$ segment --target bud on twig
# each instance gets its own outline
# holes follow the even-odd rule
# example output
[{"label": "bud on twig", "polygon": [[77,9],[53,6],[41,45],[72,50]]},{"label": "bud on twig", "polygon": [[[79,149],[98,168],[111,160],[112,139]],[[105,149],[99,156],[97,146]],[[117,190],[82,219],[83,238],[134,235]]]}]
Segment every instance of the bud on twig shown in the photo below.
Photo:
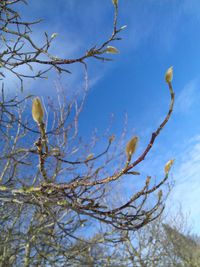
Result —
[{"label": "bud on twig", "polygon": [[33,99],[32,110],[32,116],[34,120],[35,121],[39,124],[43,122],[44,112],[41,102],[39,98],[40,97],[37,97]]},{"label": "bud on twig", "polygon": [[127,144],[126,149],[127,161],[130,161],[133,154],[135,153],[138,141],[138,137],[136,136],[134,136]]},{"label": "bud on twig", "polygon": [[94,158],[94,154],[92,153],[88,155],[85,161],[87,162],[88,161]]},{"label": "bud on twig", "polygon": [[167,83],[171,83],[171,82],[173,78],[173,67],[172,67],[168,68],[168,69],[165,75],[165,79]]},{"label": "bud on twig", "polygon": [[174,162],[174,160],[169,160],[166,164],[164,170],[165,170],[165,174],[168,174]]},{"label": "bud on twig", "polygon": [[113,136],[110,136],[109,141],[109,143],[112,143],[115,139],[115,135],[111,135]]},{"label": "bud on twig", "polygon": [[159,190],[158,195],[159,200],[162,198],[163,194],[162,190]]},{"label": "bud on twig", "polygon": [[127,25],[123,25],[125,26],[120,27],[120,30],[123,30],[127,28]]},{"label": "bud on twig", "polygon": [[51,39],[53,39],[57,37],[58,33],[54,33],[51,35]]},{"label": "bud on twig", "polygon": [[112,0],[113,3],[117,8],[118,4],[118,0]]},{"label": "bud on twig", "polygon": [[60,154],[60,149],[57,147],[53,148],[52,148],[50,152],[51,155],[55,156],[59,156]]},{"label": "bud on twig", "polygon": [[147,176],[146,181],[146,186],[148,186],[151,180],[151,176]]},{"label": "bud on twig", "polygon": [[114,54],[118,54],[119,52],[119,50],[113,46],[107,46],[106,50],[104,51],[107,53]]}]

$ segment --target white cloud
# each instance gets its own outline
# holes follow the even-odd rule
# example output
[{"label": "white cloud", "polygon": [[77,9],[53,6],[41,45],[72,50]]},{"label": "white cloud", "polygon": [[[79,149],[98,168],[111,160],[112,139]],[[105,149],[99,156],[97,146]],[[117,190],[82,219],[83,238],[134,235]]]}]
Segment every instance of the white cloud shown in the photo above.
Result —
[{"label": "white cloud", "polygon": [[170,198],[168,199],[167,206],[169,207],[166,209],[172,212],[179,208],[179,204],[181,204],[182,209],[184,213],[190,213],[189,219],[193,225],[193,230],[198,233],[200,230],[199,219],[200,221],[200,204],[199,206],[200,200],[200,136],[198,135],[193,138],[187,142],[187,146],[178,158],[180,160],[176,162],[173,174],[175,179],[175,185],[172,191]]},{"label": "white cloud", "polygon": [[[84,17],[82,15],[84,3],[71,1],[63,2],[57,7],[57,13],[60,8],[69,12],[62,12],[60,18],[56,12],[55,16],[51,16],[54,1],[49,1],[48,7],[38,1],[30,1],[29,6],[27,7],[23,7],[26,12],[24,12],[25,16],[29,18],[38,13],[38,17],[40,17],[40,13],[46,11],[47,18],[42,22],[33,27],[33,32],[31,37],[39,47],[45,42],[44,32],[46,32],[50,35],[55,32],[59,34],[58,35],[53,42],[50,51],[51,54],[57,57],[69,59],[70,58],[77,58],[83,55],[90,48],[108,37],[108,33],[112,34],[112,19],[107,28],[105,21],[109,17],[108,13],[114,9],[112,3],[107,3],[107,7],[110,6],[110,10],[103,5],[99,5],[98,1],[92,3],[85,10]],[[63,86],[72,91],[80,90],[83,86],[84,78],[83,64],[76,64],[63,66],[72,72],[72,75],[67,74],[63,74],[61,79]],[[49,88],[53,86],[53,82],[59,77],[53,72],[48,74],[47,72],[48,80],[40,80],[24,79],[24,90],[31,93],[38,92],[34,89],[40,87],[40,92],[43,93],[42,87],[49,94]],[[91,59],[88,70],[89,74],[89,87],[93,86],[104,76],[105,72],[109,69],[111,64],[101,64],[101,71],[99,75],[99,64],[93,64]],[[15,94],[19,92],[20,84],[16,77],[10,73],[6,72],[6,78],[5,82],[8,94]],[[25,75],[32,74],[29,68],[25,65],[19,67],[19,71]],[[43,70],[45,66],[34,64],[34,71]],[[57,15],[57,20],[54,19]]]},{"label": "white cloud", "polygon": [[128,32],[129,45],[131,49],[132,48],[137,49],[141,44],[150,45],[151,43],[155,46],[157,50],[161,50],[170,51],[174,44],[177,39],[178,30],[180,25],[183,13],[183,4],[171,1],[159,1],[156,3],[152,0],[148,1],[142,0],[144,1],[128,1],[123,7],[124,11],[122,10],[127,17],[125,22],[128,26],[127,32]]},{"label": "white cloud", "polygon": [[199,99],[199,90],[198,85],[199,87],[198,81],[199,80],[195,79],[186,84],[185,86],[178,95],[177,97],[175,109],[175,112],[182,113],[186,113],[196,104],[198,99]]}]

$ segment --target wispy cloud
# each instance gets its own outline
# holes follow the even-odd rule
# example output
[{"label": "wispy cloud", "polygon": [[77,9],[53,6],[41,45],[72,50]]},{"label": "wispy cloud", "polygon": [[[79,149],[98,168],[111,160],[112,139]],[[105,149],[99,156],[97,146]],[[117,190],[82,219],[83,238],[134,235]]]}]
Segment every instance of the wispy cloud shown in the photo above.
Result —
[{"label": "wispy cloud", "polygon": [[[162,1],[156,2],[151,0],[149,1],[141,0],[143,1],[127,1],[126,5],[123,6],[124,18],[127,22],[128,26],[128,36],[130,48],[136,49],[142,45],[148,43],[149,47],[152,43],[158,50],[162,50],[168,51],[172,48],[177,38],[178,31],[181,21],[183,13],[183,4],[176,1]],[[124,16],[127,15],[127,17]]]},{"label": "wispy cloud", "polygon": [[176,112],[181,113],[185,113],[189,112],[192,108],[199,100],[200,95],[198,79],[194,79],[187,84],[185,86],[180,92],[177,97],[175,109]]},{"label": "wispy cloud", "polygon": [[[25,19],[29,20],[33,17],[44,18],[44,22],[34,26],[32,35],[31,36],[35,43],[40,47],[45,40],[44,32],[46,32],[50,35],[55,32],[58,33],[50,49],[51,54],[57,57],[64,58],[76,58],[83,55],[86,51],[86,50],[108,38],[112,31],[112,21],[111,16],[109,16],[114,9],[112,3],[105,1],[105,5],[100,5],[98,1],[85,1],[84,3],[79,1],[60,1],[60,5],[55,6],[54,1],[49,1],[48,6],[47,6],[39,1],[30,1],[28,6],[22,6],[20,11]],[[84,78],[84,73],[83,66],[79,64],[75,64],[72,66],[66,66],[72,73],[72,75],[62,75],[62,79],[63,87],[71,88],[72,91],[79,90],[83,86]],[[54,81],[58,79],[58,76],[52,73],[47,74],[49,80],[35,80],[33,81],[26,79],[24,88],[26,92],[37,92],[36,87],[45,88],[49,88],[53,86]],[[90,60],[88,69],[89,73],[90,87],[95,85],[104,75],[109,68],[111,64],[101,64],[101,71],[99,72],[99,64],[93,64],[94,60]],[[15,76],[7,73],[6,85],[11,89],[7,93],[16,93],[16,88],[20,87]],[[19,68],[19,71],[26,75],[30,74],[30,69],[25,65]],[[36,64],[33,67],[34,71],[43,70],[44,66]],[[40,88],[40,93],[43,93]]]},{"label": "wispy cloud", "polygon": [[175,185],[172,191],[170,198],[167,203],[168,207],[172,212],[181,204],[183,211],[190,214],[189,219],[194,226],[194,231],[199,233],[200,229],[199,221],[200,219],[200,210],[199,206],[200,198],[200,136],[197,135],[187,142],[187,145],[184,150],[179,157],[179,161],[176,162],[173,174],[175,178]]}]

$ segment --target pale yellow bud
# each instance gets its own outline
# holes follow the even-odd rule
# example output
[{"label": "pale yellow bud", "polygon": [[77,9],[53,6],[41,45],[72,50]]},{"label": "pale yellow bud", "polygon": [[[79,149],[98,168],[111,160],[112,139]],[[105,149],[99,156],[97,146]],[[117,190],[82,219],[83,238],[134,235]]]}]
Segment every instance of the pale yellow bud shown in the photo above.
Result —
[{"label": "pale yellow bud", "polygon": [[118,0],[112,0],[113,4],[116,6],[118,6]]},{"label": "pale yellow bud", "polygon": [[51,155],[56,156],[60,155],[60,149],[57,147],[53,148],[52,148],[50,152]]},{"label": "pale yellow bud", "polygon": [[135,136],[127,143],[126,150],[127,160],[129,161],[134,153],[135,153],[138,141],[138,137],[136,136]]},{"label": "pale yellow bud", "polygon": [[168,68],[168,69],[165,75],[165,79],[167,83],[171,83],[171,82],[173,78],[173,67],[172,67]]},{"label": "pale yellow bud", "polygon": [[127,25],[125,25],[121,27],[120,30],[123,30],[127,28]]},{"label": "pale yellow bud", "polygon": [[111,135],[113,136],[110,136],[109,141],[109,143],[112,143],[115,139],[115,135]]},{"label": "pale yellow bud", "polygon": [[92,153],[88,155],[86,159],[86,161],[88,161],[92,159],[93,157],[94,159],[94,154]]},{"label": "pale yellow bud", "polygon": [[33,99],[32,110],[32,116],[35,122],[36,121],[37,123],[41,123],[43,122],[44,112],[41,102],[39,98],[40,97],[37,97]]},{"label": "pale yellow bud", "polygon": [[105,49],[106,53],[114,54],[118,54],[119,52],[119,50],[113,46],[107,46],[106,51]]},{"label": "pale yellow bud", "polygon": [[168,174],[174,162],[174,160],[169,160],[165,165],[164,171],[165,169],[165,174]]},{"label": "pale yellow bud", "polygon": [[149,176],[147,176],[146,181],[146,185],[148,186],[151,180],[151,177]]},{"label": "pale yellow bud", "polygon": [[163,194],[162,190],[159,190],[158,194],[158,198],[161,199],[163,195]]},{"label": "pale yellow bud", "polygon": [[58,33],[54,33],[51,35],[51,39],[53,39],[57,37]]}]

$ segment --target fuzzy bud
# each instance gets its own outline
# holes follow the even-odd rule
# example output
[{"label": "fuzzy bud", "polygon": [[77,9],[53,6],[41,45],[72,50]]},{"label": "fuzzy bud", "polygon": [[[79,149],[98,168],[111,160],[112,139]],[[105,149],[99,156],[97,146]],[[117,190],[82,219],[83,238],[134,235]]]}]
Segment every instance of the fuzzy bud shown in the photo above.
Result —
[{"label": "fuzzy bud", "polygon": [[112,143],[115,139],[115,135],[111,135],[113,136],[110,136],[109,141],[109,143]]},{"label": "fuzzy bud", "polygon": [[146,186],[148,186],[151,180],[151,177],[149,176],[147,176],[146,181]]},{"label": "fuzzy bud", "polygon": [[93,157],[94,159],[94,154],[92,153],[88,155],[86,159],[86,161],[88,161],[92,159]]},{"label": "fuzzy bud", "polygon": [[112,0],[113,4],[113,5],[118,6],[118,0]]},{"label": "fuzzy bud", "polygon": [[129,162],[131,158],[134,153],[135,153],[138,141],[138,137],[136,136],[135,136],[127,143],[126,150],[127,159]]},{"label": "fuzzy bud", "polygon": [[162,190],[159,190],[158,194],[158,198],[161,199],[163,195],[163,194]]},{"label": "fuzzy bud", "polygon": [[173,78],[173,67],[172,67],[168,68],[168,69],[165,75],[165,79],[167,83],[171,83],[171,82]]},{"label": "fuzzy bud", "polygon": [[164,171],[165,169],[165,174],[168,174],[174,162],[174,160],[169,160],[165,165]]},{"label": "fuzzy bud", "polygon": [[60,154],[60,149],[57,147],[53,148],[52,148],[50,152],[51,155],[55,156],[59,156]]},{"label": "fuzzy bud", "polygon": [[33,99],[32,110],[32,116],[35,122],[39,123],[38,124],[43,122],[44,112],[41,101],[40,101],[39,97],[37,97]]},{"label": "fuzzy bud", "polygon": [[107,53],[114,54],[118,54],[119,52],[119,50],[113,46],[107,46],[106,50],[104,51]]},{"label": "fuzzy bud", "polygon": [[53,39],[57,37],[58,33],[54,33],[51,35],[51,39]]},{"label": "fuzzy bud", "polygon": [[127,28],[127,25],[125,25],[121,27],[120,30],[123,30]]}]

